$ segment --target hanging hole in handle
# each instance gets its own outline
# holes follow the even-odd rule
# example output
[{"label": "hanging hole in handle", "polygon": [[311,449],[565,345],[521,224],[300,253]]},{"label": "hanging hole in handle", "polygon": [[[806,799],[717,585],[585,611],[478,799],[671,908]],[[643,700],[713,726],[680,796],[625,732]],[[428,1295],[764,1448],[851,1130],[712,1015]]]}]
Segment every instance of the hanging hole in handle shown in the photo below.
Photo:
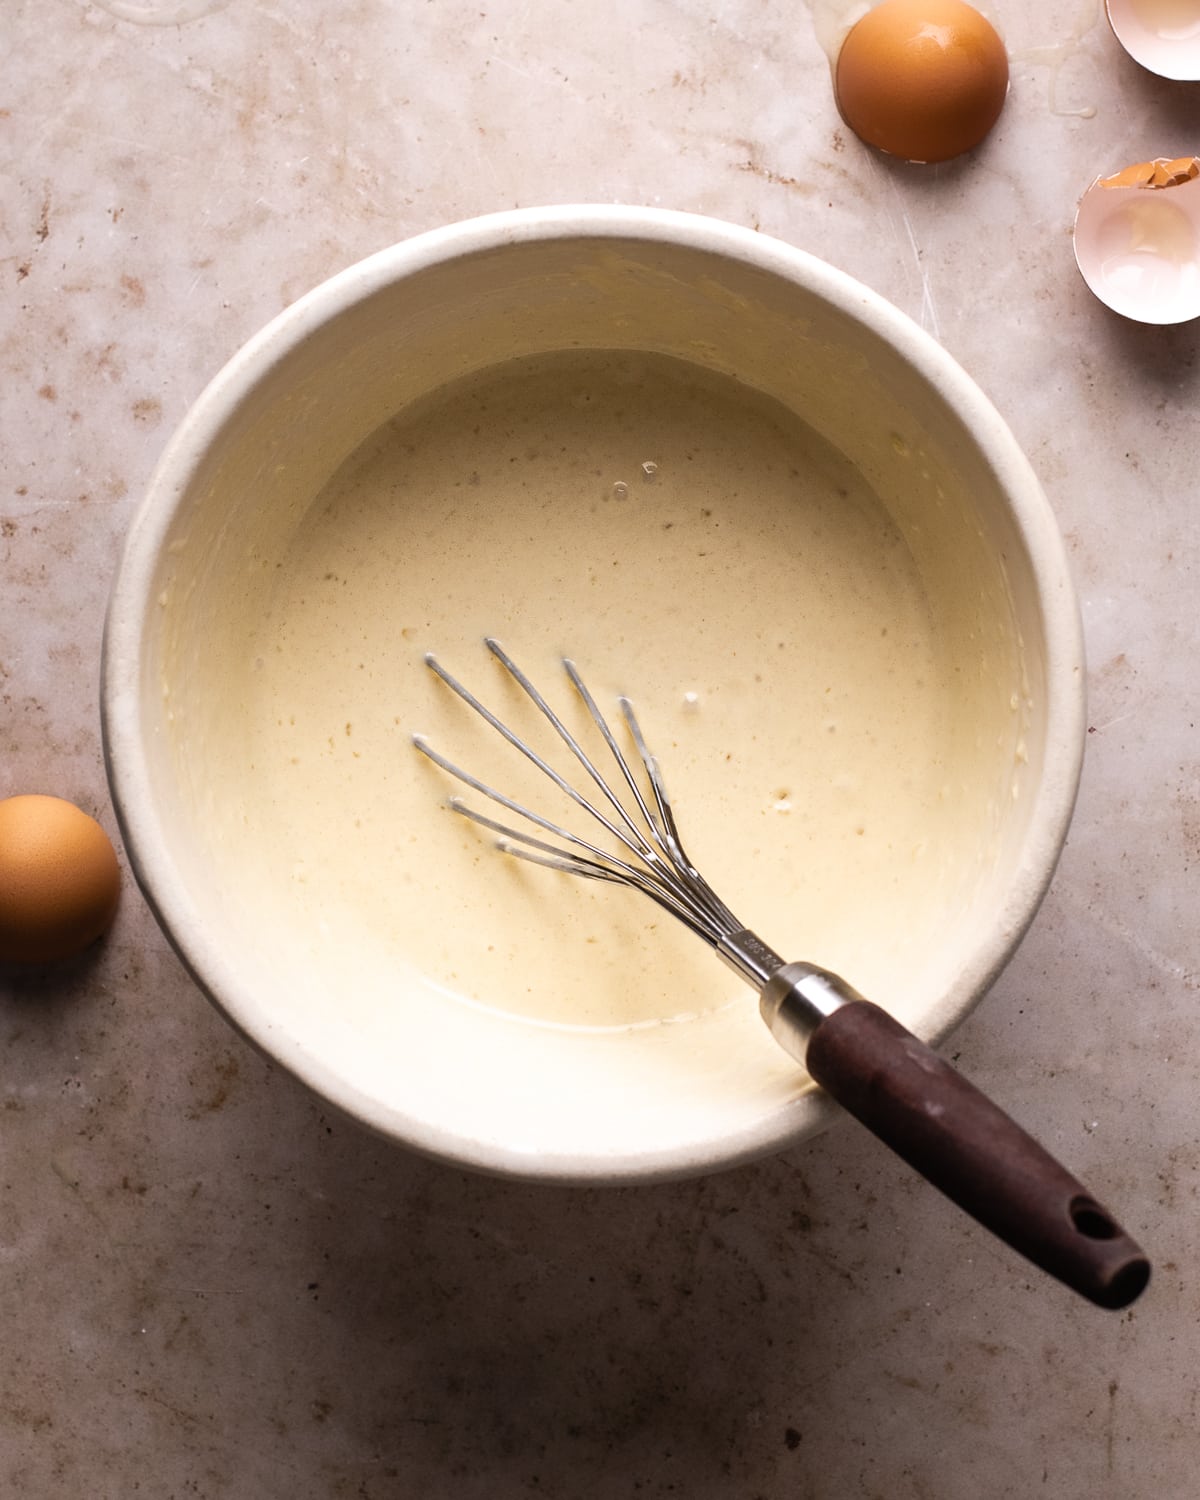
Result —
[{"label": "hanging hole in handle", "polygon": [[1107,1240],[1115,1238],[1121,1233],[1119,1226],[1092,1200],[1080,1196],[1072,1200],[1068,1210],[1075,1228],[1086,1237],[1095,1240]]}]

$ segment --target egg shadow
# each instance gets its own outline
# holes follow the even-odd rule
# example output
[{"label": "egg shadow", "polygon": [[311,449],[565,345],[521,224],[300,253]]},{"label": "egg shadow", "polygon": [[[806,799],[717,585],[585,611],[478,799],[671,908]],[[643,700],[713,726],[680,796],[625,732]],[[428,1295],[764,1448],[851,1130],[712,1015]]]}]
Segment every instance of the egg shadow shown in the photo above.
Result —
[{"label": "egg shadow", "polygon": [[1151,410],[1164,399],[1175,406],[1200,389],[1200,320],[1170,325],[1145,324],[1122,316],[1097,300],[1098,323],[1106,348],[1106,362],[1133,376],[1124,382],[1126,397],[1132,401],[1141,400]]},{"label": "egg shadow", "polygon": [[[1113,70],[1120,97],[1136,109],[1145,109],[1153,114],[1155,128],[1163,138],[1161,148],[1155,148],[1155,154],[1170,157],[1193,154],[1197,151],[1196,125],[1200,115],[1200,81],[1169,79],[1154,73],[1137,62],[1113,36],[1111,40],[1111,52],[1105,64]],[[1114,164],[1112,170],[1119,170],[1138,158],[1134,156],[1127,161]],[[1169,138],[1175,136],[1178,149],[1174,149]]]},{"label": "egg shadow", "polygon": [[107,935],[72,957],[47,962],[29,963],[0,960],[0,1006],[13,1013],[38,1011],[42,1015],[60,1012],[86,1002],[91,993],[95,976],[106,964]]},{"label": "egg shadow", "polygon": [[989,146],[985,140],[970,150],[947,160],[934,162],[916,162],[891,154],[864,142],[861,147],[870,154],[872,163],[887,171],[898,185],[903,185],[907,191],[932,191],[945,192],[948,187],[978,171],[980,160]]}]

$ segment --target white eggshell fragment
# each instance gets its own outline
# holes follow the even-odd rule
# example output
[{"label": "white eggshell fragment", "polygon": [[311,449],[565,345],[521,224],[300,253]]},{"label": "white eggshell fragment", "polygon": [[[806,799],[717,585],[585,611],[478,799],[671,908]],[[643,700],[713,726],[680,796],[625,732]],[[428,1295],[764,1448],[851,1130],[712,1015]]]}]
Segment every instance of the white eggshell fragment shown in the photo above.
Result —
[{"label": "white eggshell fragment", "polygon": [[1200,317],[1200,157],[1182,157],[1135,164],[1109,177],[1098,178],[1081,197],[1074,228],[1074,249],[1079,269],[1092,292],[1116,313],[1144,323],[1161,325],[1181,323]]},{"label": "white eggshell fragment", "polygon": [[1119,42],[1134,60],[1151,72],[1169,79],[1187,81],[1200,80],[1200,0],[1105,0],[1110,26]]}]

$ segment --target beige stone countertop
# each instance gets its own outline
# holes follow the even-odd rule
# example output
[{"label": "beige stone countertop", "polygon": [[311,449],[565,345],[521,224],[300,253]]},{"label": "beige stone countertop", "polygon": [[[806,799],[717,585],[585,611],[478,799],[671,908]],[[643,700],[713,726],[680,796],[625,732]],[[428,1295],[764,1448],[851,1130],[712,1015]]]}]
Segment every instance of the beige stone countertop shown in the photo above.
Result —
[{"label": "beige stone countertop", "polygon": [[115,833],[100,752],[97,687],[103,608],[125,530],[167,436],[212,374],[272,315],[331,273],[408,234],[490,210],[584,200],[698,210],[784,238],[858,277],[931,331],[995,401],[1038,470],[1067,537],[1083,603],[1091,699],[1086,768],[1071,837],[1049,897],[1019,954],[948,1048],[966,1070],[1077,1169],[1146,1245],[1157,1267],[1149,1292],[1127,1313],[1102,1313],[1025,1268],[849,1123],[788,1153],[723,1175],[651,1188],[573,1191],[474,1177],[390,1147],[332,1113],[240,1041],[186,976],[128,876],[116,928],[98,950],[53,972],[0,970],[0,1494],[19,1500],[323,1500],[397,1497],[766,1500],[1191,1500],[1200,1482],[1200,1023],[1200,758],[1197,481],[1200,324],[1159,330],[1122,321],[1093,300],[1075,269],[1069,237],[1077,198],[1095,175],[1200,148],[1200,85],[1162,83],[1121,53],[1095,0],[996,5],[1013,66],[1002,122],[978,153],[940,168],[888,163],[841,125],[810,9],[778,0],[4,0],[0,31],[0,795],[40,789],[79,801]]}]

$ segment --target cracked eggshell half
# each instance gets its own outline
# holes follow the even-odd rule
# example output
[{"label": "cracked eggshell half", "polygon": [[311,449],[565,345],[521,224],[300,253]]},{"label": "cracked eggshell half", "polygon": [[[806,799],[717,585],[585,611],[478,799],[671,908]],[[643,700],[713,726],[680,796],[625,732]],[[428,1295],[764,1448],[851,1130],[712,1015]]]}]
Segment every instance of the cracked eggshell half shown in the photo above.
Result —
[{"label": "cracked eggshell half", "polygon": [[1106,9],[1110,26],[1120,44],[1134,60],[1149,71],[1165,78],[1180,81],[1200,81],[1200,4],[1195,0],[1106,0]]},{"label": "cracked eggshell half", "polygon": [[1092,292],[1113,311],[1142,323],[1162,325],[1182,323],[1200,317],[1200,157],[1183,157],[1138,163],[1112,175],[1098,178],[1085,192],[1079,204],[1074,229],[1074,250],[1079,269]]}]

